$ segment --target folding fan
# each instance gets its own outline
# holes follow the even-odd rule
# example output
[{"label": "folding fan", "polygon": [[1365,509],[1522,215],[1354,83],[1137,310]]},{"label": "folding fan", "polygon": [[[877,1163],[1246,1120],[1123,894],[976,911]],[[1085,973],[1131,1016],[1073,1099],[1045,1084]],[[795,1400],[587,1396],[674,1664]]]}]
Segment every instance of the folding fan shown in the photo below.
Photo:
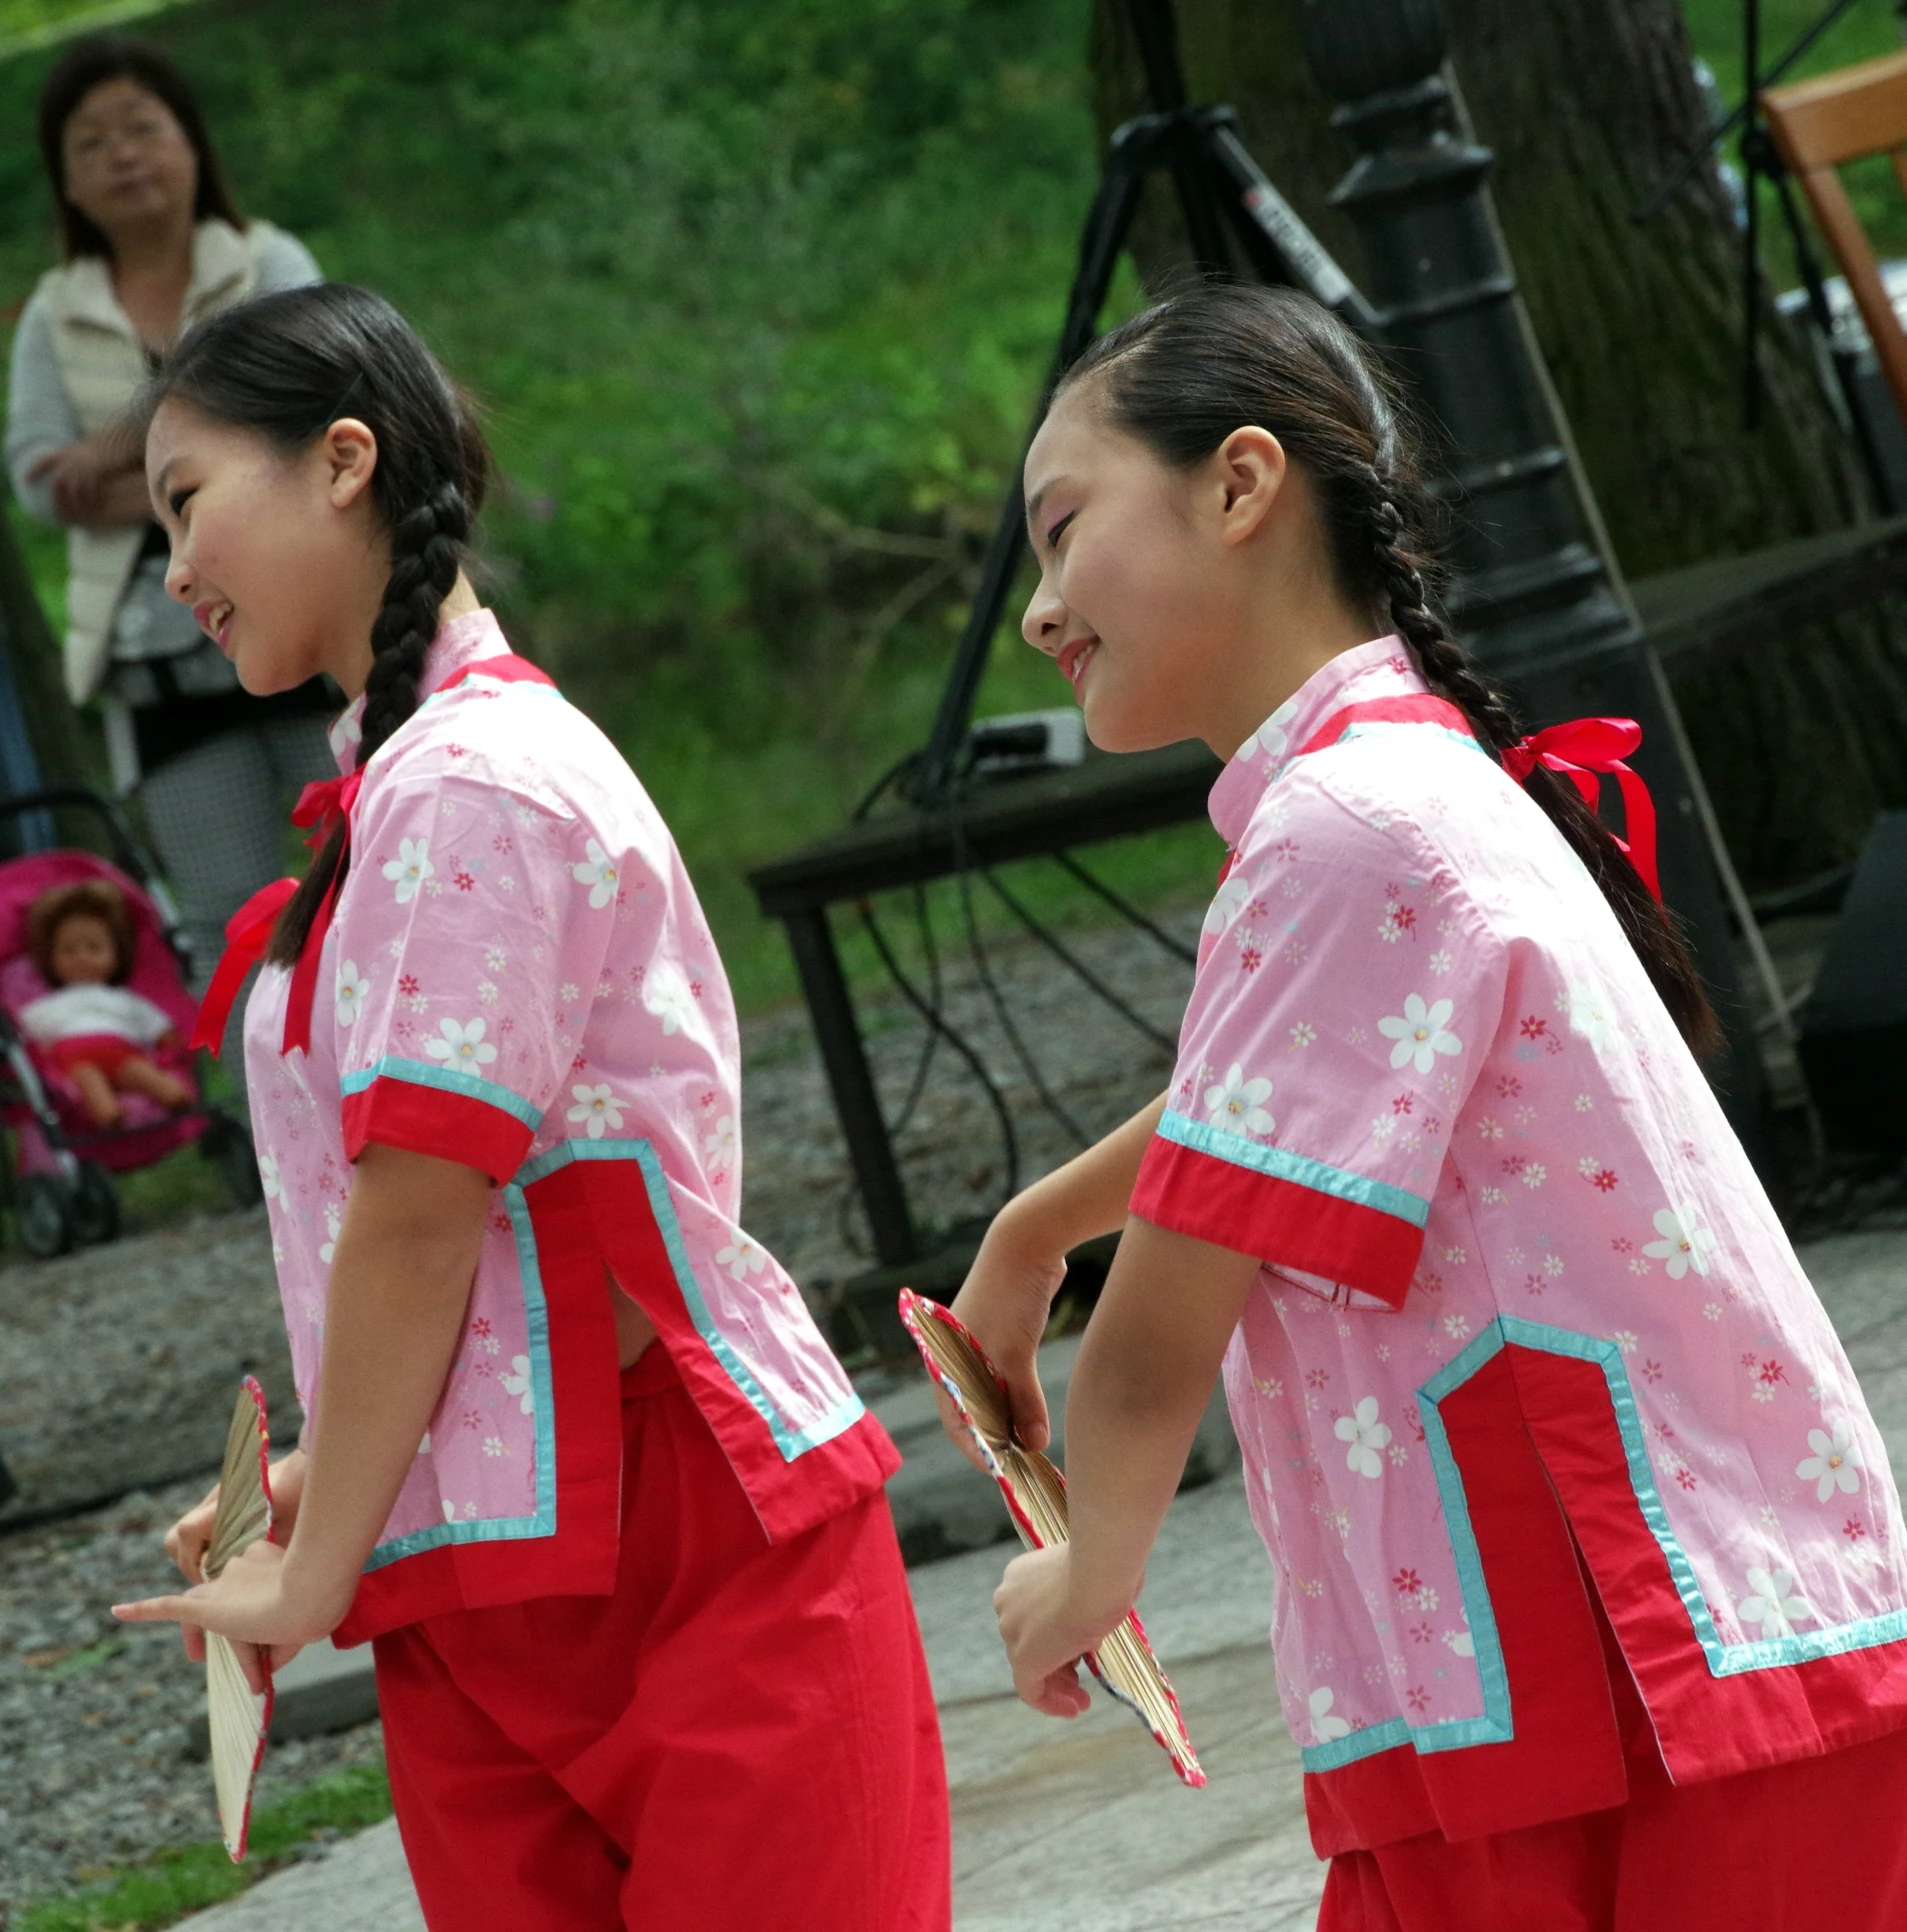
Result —
[{"label": "folding fan", "polygon": [[[962,1323],[943,1306],[903,1288],[900,1297],[900,1317],[914,1339],[929,1372],[949,1396],[999,1486],[1023,1542],[1032,1549],[1068,1541],[1068,1509],[1063,1475],[1049,1458],[1020,1444],[1014,1435],[1007,1389],[1003,1378]],[[1207,1782],[1184,1725],[1176,1695],[1157,1662],[1136,1611],[1130,1611],[1097,1649],[1084,1657],[1085,1664],[1114,1697],[1135,1712],[1168,1755],[1179,1778],[1188,1786],[1201,1787]]]},{"label": "folding fan", "polygon": [[[222,1832],[228,1853],[236,1863],[245,1856],[254,1780],[263,1755],[273,1702],[268,1654],[261,1652],[266,1687],[262,1695],[252,1692],[232,1642],[209,1630],[205,1635],[210,1752]],[[215,1579],[236,1555],[270,1533],[272,1514],[267,1471],[269,1442],[264,1393],[255,1379],[246,1376],[236,1402],[225,1449],[213,1527],[200,1567],[205,1580]]]}]

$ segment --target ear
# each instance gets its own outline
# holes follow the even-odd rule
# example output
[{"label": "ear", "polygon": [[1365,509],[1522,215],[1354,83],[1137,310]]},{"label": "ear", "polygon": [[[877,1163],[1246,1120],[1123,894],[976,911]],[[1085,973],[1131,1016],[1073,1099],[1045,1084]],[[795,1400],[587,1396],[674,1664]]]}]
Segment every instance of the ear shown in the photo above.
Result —
[{"label": "ear", "polygon": [[1261,528],[1282,491],[1290,467],[1281,442],[1268,431],[1253,425],[1233,430],[1212,457],[1214,477],[1220,493],[1221,535],[1226,544],[1242,543]]},{"label": "ear", "polygon": [[343,511],[367,495],[378,461],[379,453],[375,433],[359,419],[346,417],[331,424],[322,437],[320,446],[332,507]]}]

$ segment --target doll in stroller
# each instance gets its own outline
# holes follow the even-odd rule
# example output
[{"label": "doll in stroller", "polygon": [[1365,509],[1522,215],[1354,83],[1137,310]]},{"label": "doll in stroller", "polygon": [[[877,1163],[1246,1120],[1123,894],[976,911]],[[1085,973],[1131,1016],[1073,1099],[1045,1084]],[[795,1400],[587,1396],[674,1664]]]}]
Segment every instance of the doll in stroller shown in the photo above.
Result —
[{"label": "doll in stroller", "polygon": [[[43,1259],[118,1235],[121,1211],[112,1175],[151,1166],[191,1140],[218,1166],[241,1205],[261,1198],[256,1164],[244,1126],[203,1099],[203,1070],[187,1047],[198,1007],[186,983],[176,924],[151,867],[119,812],[96,793],[64,792],[3,801],[8,812],[53,803],[103,814],[119,864],[74,848],[43,850],[0,863],[0,1117],[9,1131],[7,1174],[19,1239],[28,1252]],[[98,1007],[111,1018],[79,1038],[56,1018],[64,1003]],[[65,933],[71,958],[53,962],[48,914]],[[104,939],[113,954],[106,971],[78,957]],[[129,1034],[115,1050],[111,1035]]]}]

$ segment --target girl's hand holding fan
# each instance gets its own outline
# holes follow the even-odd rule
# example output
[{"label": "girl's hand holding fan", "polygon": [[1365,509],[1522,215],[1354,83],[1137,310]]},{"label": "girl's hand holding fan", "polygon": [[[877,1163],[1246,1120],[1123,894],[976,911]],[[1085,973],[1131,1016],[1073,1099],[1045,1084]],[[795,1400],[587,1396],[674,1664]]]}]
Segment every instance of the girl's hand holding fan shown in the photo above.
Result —
[{"label": "girl's hand holding fan", "polygon": [[[182,1622],[188,1653],[205,1658],[212,1767],[223,1836],[231,1858],[244,1858],[254,1779],[263,1754],[272,1708],[271,1673],[276,1652],[292,1653],[299,1644],[275,1646],[270,1640],[284,1550],[270,1541],[272,1512],[267,1460],[269,1442],[264,1395],[256,1381],[247,1376],[236,1401],[217,1489],[176,1525],[166,1544],[185,1575],[202,1579],[186,1595],[115,1606],[115,1614],[128,1622],[175,1618]],[[217,1621],[260,1631],[258,1642],[221,1635],[206,1614],[216,1600]]]},{"label": "girl's hand holding fan", "polygon": [[[1004,1378],[951,1311],[904,1288],[899,1310],[930,1374],[973,1443],[977,1459],[998,1484],[1023,1541],[1037,1556],[1015,1560],[1001,1594],[1010,1600],[1009,1620],[1029,1611],[1039,1617],[1038,1600],[1062,1582],[1069,1532],[1064,1478],[1047,1456],[1023,1444],[1015,1429],[1015,1403]],[[1083,1661],[1117,1699],[1135,1711],[1170,1758],[1177,1776],[1189,1786],[1203,1786],[1207,1780],[1186,1732],[1175,1694],[1153,1655],[1136,1612],[1129,1611],[1097,1647],[1084,1653]],[[1045,1707],[1062,1716],[1063,1685]]]}]

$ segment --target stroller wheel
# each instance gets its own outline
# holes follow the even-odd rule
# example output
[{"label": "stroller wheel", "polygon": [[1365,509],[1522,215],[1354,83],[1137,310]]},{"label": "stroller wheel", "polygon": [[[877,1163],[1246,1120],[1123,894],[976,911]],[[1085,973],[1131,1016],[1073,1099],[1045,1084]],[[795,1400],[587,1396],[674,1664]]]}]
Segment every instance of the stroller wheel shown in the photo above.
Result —
[{"label": "stroller wheel", "polygon": [[16,1187],[15,1208],[21,1245],[35,1258],[50,1259],[65,1253],[73,1244],[75,1233],[72,1200],[65,1182],[55,1173],[35,1172],[21,1176]]},{"label": "stroller wheel", "polygon": [[264,1198],[256,1157],[249,1134],[240,1123],[223,1114],[213,1113],[200,1140],[202,1155],[219,1169],[236,1204],[241,1208],[255,1206]]},{"label": "stroller wheel", "polygon": [[81,1161],[71,1207],[73,1238],[78,1245],[102,1244],[116,1240],[121,1230],[121,1210],[115,1187],[108,1173],[95,1163]]}]

